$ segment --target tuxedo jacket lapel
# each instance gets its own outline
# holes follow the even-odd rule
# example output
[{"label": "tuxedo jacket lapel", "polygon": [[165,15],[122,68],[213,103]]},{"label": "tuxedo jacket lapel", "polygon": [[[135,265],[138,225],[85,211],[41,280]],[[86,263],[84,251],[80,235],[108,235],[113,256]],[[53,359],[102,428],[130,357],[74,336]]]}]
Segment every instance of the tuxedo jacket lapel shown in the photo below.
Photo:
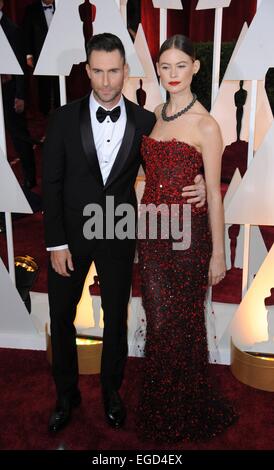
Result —
[{"label": "tuxedo jacket lapel", "polygon": [[89,95],[83,99],[80,108],[80,129],[81,137],[83,148],[89,164],[92,170],[93,174],[103,186],[103,181],[95,145],[91,123],[89,103],[89,99],[90,95]]},{"label": "tuxedo jacket lapel", "polygon": [[[103,182],[94,140],[91,123],[89,103],[89,95],[83,99],[80,109],[80,128],[82,144],[89,164],[94,174],[103,186]],[[105,189],[118,177],[130,153],[135,135],[135,128],[136,126],[134,116],[130,102],[124,97],[127,116],[127,121],[125,131],[120,148],[105,185]]]},{"label": "tuxedo jacket lapel", "polygon": [[130,152],[132,148],[133,141],[135,134],[135,130],[136,126],[134,116],[130,102],[124,97],[125,104],[126,108],[127,120],[125,131],[121,145],[109,175],[105,185],[105,189],[117,178],[126,162]]}]

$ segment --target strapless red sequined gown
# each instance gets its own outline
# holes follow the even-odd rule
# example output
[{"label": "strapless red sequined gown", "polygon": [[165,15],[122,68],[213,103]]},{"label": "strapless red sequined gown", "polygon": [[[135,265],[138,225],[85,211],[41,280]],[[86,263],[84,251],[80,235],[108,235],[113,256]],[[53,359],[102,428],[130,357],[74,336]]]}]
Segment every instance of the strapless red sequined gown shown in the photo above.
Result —
[{"label": "strapless red sequined gown", "polygon": [[[204,311],[204,304],[208,283],[208,270],[211,253],[211,238],[208,220],[207,207],[197,208],[191,205],[191,244],[187,250],[172,250],[172,237],[164,239],[139,239],[138,244],[143,303],[147,320],[147,331],[141,395],[137,416],[137,429],[141,438],[171,442],[185,439],[198,440],[207,439],[222,431],[236,419],[233,409],[227,401],[222,397],[209,374],[207,341]],[[169,209],[171,204],[177,204],[181,207],[187,201],[182,198],[182,188],[193,183],[194,178],[200,171],[202,164],[202,156],[194,147],[174,139],[170,141],[160,141],[144,136],[141,151],[146,164],[146,184],[141,204],[166,204]],[[180,209],[180,222],[183,216]]]}]

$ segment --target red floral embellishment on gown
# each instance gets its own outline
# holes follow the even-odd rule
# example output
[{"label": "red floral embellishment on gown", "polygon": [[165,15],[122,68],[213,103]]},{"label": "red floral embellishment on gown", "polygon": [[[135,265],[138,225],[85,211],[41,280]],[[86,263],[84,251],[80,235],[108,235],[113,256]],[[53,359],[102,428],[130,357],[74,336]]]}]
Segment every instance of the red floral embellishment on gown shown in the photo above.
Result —
[{"label": "red floral embellishment on gown", "polygon": [[[209,371],[207,341],[204,306],[208,283],[208,270],[212,247],[207,210],[207,206],[196,208],[191,205],[191,244],[187,250],[172,250],[172,236],[163,239],[139,239],[138,244],[143,304],[146,313],[147,331],[140,402],[137,414],[137,427],[140,438],[168,442],[184,440],[206,440],[221,432],[236,420],[237,416],[228,400],[221,396],[218,387]],[[200,173],[203,162],[201,153],[194,147],[178,140],[160,141],[144,136],[141,151],[146,164],[146,185],[141,204],[166,204],[168,208],[172,204],[178,204],[181,208],[186,201],[182,196],[182,188],[193,183],[195,176]],[[180,222],[183,222],[180,210]]]}]

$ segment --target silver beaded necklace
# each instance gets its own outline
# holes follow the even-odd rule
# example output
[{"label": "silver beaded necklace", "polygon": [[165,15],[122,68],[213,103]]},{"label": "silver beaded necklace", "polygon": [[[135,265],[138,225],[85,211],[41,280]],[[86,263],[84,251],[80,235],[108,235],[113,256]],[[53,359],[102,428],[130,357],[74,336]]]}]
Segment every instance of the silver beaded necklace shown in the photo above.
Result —
[{"label": "silver beaded necklace", "polygon": [[197,99],[196,93],[195,95],[194,93],[192,94],[193,98],[192,101],[184,108],[180,111],[173,115],[169,116],[167,116],[166,111],[169,101],[166,102],[163,107],[161,113],[162,119],[165,121],[172,121],[187,112],[194,104]]}]

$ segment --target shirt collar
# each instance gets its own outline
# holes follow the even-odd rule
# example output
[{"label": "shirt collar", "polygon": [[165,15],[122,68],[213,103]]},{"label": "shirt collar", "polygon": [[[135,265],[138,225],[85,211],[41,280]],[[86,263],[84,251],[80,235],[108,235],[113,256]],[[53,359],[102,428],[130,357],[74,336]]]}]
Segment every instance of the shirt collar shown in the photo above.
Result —
[{"label": "shirt collar", "polygon": [[42,0],[41,1],[43,7],[50,6],[52,6],[53,10],[54,8],[54,4],[49,5],[45,4]]},{"label": "shirt collar", "polygon": [[122,107],[121,108],[121,112],[124,109],[125,105],[123,96],[122,94],[119,101],[113,108],[109,109],[107,108],[102,105],[96,100],[92,90],[90,97],[90,108],[94,114],[100,106],[104,109],[110,111],[118,106]]}]

